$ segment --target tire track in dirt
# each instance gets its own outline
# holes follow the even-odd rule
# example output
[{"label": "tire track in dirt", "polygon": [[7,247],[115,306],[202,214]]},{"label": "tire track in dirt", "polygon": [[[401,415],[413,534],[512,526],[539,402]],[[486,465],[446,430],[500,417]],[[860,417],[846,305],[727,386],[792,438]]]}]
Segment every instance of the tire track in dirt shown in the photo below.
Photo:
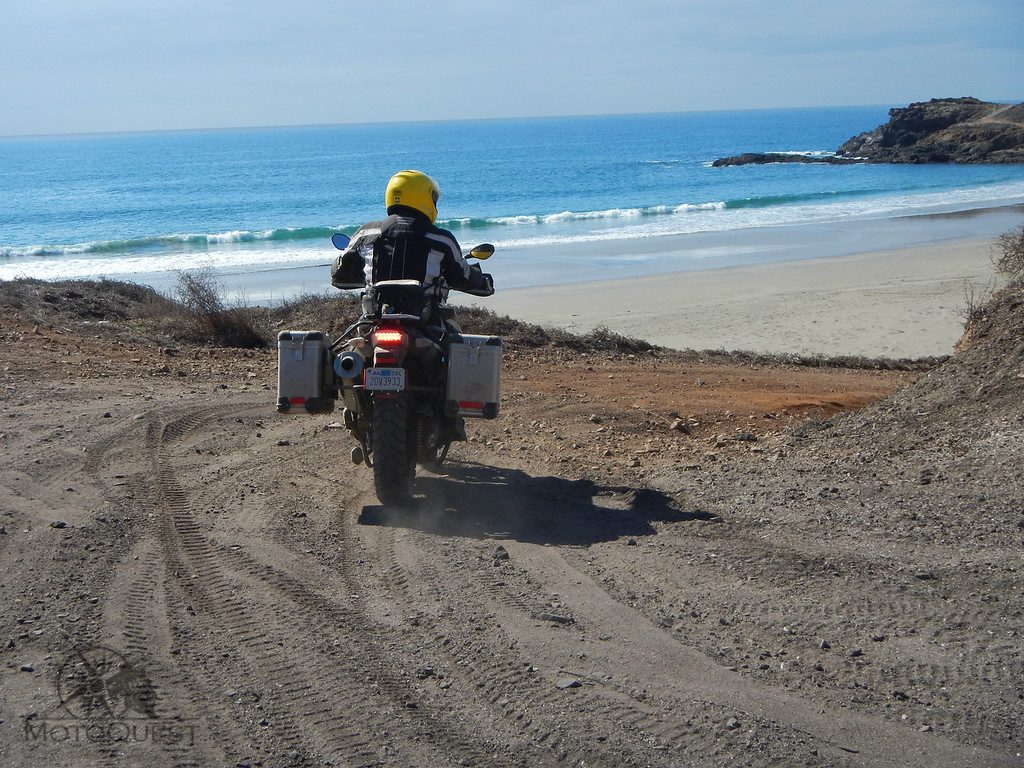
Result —
[{"label": "tire track in dirt", "polygon": [[[603,764],[606,760],[582,739],[574,738],[554,714],[565,709],[565,698],[550,682],[540,678],[535,669],[524,657],[514,651],[515,643],[496,626],[488,626],[487,639],[468,636],[450,624],[434,621],[428,629],[430,646],[442,650],[449,660],[448,666],[467,684],[477,681],[476,689],[484,689],[483,702],[536,745],[548,751],[558,762],[572,757],[574,763]],[[455,565],[442,576],[435,563],[452,561],[450,553],[428,548],[425,540],[408,545],[416,551],[412,556],[420,565],[417,583],[430,584],[442,605],[439,612],[456,620],[469,614],[486,614],[486,608],[477,599],[472,582],[465,580],[453,585],[451,575],[462,570]],[[381,530],[382,554],[389,574],[394,577],[399,598],[412,607],[417,601],[408,588],[412,581],[399,560],[396,529],[384,526]],[[514,610],[529,610],[524,601],[511,600]],[[601,732],[591,723],[586,723],[585,733],[591,735]],[[635,756],[619,755],[623,765],[636,762]],[[453,591],[458,593],[458,600],[453,600]]]},{"label": "tire track in dirt", "polygon": [[[334,592],[348,595],[349,605],[341,604],[304,585],[317,582],[317,573],[310,573],[300,577],[280,571],[280,564],[289,561],[288,557],[277,557],[258,566],[251,553],[231,552],[231,558],[249,561],[244,569],[275,584],[293,600],[317,615],[339,613],[330,625],[356,625],[362,629],[357,636],[345,639],[349,645],[368,639],[368,646],[380,657],[372,668],[376,682],[386,686],[397,699],[408,685],[395,679],[398,657],[386,658],[380,655],[382,650],[400,640],[406,657],[415,659],[422,665],[422,655],[452,645],[451,637],[419,631],[397,635],[392,627],[377,625],[370,616],[368,605],[371,599],[366,563],[381,544],[371,544],[369,551],[353,528],[346,508],[358,506],[342,504],[342,511],[330,516],[328,525],[331,541],[343,544],[341,548],[329,549],[317,546],[318,542],[306,540],[302,545],[283,533],[283,528],[275,527],[274,531],[278,544],[298,557],[304,552],[316,552],[317,561],[343,580],[343,585]],[[521,764],[517,759],[509,763],[506,757],[498,754],[502,747],[487,742],[496,735],[485,738],[481,734],[494,732],[490,727],[478,726],[467,733],[465,724],[446,725],[448,731],[442,737],[436,733],[433,738],[456,745],[463,760],[475,760],[481,764]],[[382,594],[372,596],[373,603],[383,601],[393,607],[395,592],[405,594],[411,582],[402,569],[388,567],[381,581]],[[438,724],[451,719],[450,712],[437,710],[441,703],[431,709],[419,704],[416,708],[432,719],[431,727],[437,732]],[[472,692],[481,688],[488,688],[494,681],[484,673],[462,679],[464,689]],[[554,764],[543,754],[532,753],[522,758],[534,765]],[[366,498],[368,490],[348,490],[348,501]],[[463,714],[469,722],[479,719],[484,712],[466,709]]]},{"label": "tire track in dirt", "polygon": [[[579,696],[590,697],[597,719],[606,724],[597,726],[595,732],[617,730],[635,742],[636,736],[656,750],[669,750],[669,755],[684,756],[690,764],[718,764],[723,760],[742,759],[751,765],[770,764],[750,751],[751,742],[744,739],[753,723],[748,722],[744,731],[733,734],[723,726],[734,712],[707,698],[685,699],[664,691],[655,697],[642,687],[647,684],[642,677],[631,677],[633,684],[627,684],[615,674],[590,674],[573,671],[577,666],[565,672],[586,682]],[[572,591],[565,588],[569,582],[547,582],[549,589],[558,585],[563,600],[580,629],[580,636],[565,640],[565,646],[590,638],[605,625],[591,612],[576,605]],[[546,580],[530,566],[532,556],[518,557],[533,546],[508,542],[515,560],[522,563],[534,582],[543,585]],[[527,612],[519,617],[512,617],[511,626],[523,631],[524,624],[532,621],[536,614]],[[799,734],[794,732],[785,735],[786,751],[792,751],[800,741]],[[605,669],[620,673],[621,667],[616,660],[610,660]],[[815,765],[808,753],[802,757]],[[576,655],[567,646],[565,655]],[[549,551],[563,551],[567,547],[562,546]],[[756,724],[763,730],[768,722]]]},{"label": "tire track in dirt", "polygon": [[[493,719],[490,729],[511,731],[543,751],[530,756],[531,765],[580,759],[589,765],[637,765],[660,764],[663,758],[657,751],[644,750],[641,758],[628,738],[620,738],[620,752],[611,758],[601,746],[616,729],[617,720],[605,716],[595,725],[588,711],[607,708],[607,698],[594,699],[587,706],[588,727],[564,721],[567,697],[513,650],[509,651],[510,640],[494,625],[483,634],[459,628],[467,614],[483,612],[482,604],[467,596],[468,583],[451,585],[451,571],[441,572],[436,563],[451,561],[447,554],[405,546],[406,560],[418,564],[414,575],[400,562],[395,529],[388,526],[361,526],[361,537],[353,530],[349,512],[330,517],[331,541],[351,541],[357,550],[327,553],[315,540],[304,539],[302,545],[286,536],[277,535],[280,544],[295,553],[317,551],[319,561],[345,577],[344,592],[352,591],[352,606],[365,614],[367,601],[402,607],[402,614],[417,614],[416,623],[400,634],[407,656],[441,653],[450,684],[473,702],[459,701],[464,717],[471,719],[487,716]],[[451,619],[440,623],[416,610],[423,607],[424,593],[443,603],[442,613]],[[379,565],[378,593],[368,594],[370,563]],[[355,493],[355,497],[369,501],[370,491]],[[571,706],[581,709],[577,696]],[[624,705],[620,710],[635,712]]]},{"label": "tire track in dirt", "polygon": [[[94,485],[99,493],[105,490],[101,480],[93,475],[88,446],[73,451],[47,445],[53,441],[53,432],[45,432],[24,446],[26,459],[37,453],[37,458],[18,473],[33,480],[30,485],[1,489],[11,495],[5,504],[7,516],[19,511],[25,514],[24,535],[37,527],[57,536],[48,542],[43,558],[27,557],[18,540],[3,535],[4,587],[10,595],[3,624],[12,623],[7,650],[17,648],[19,654],[39,655],[52,667],[41,698],[33,697],[34,712],[23,716],[25,724],[39,716],[45,730],[50,719],[57,728],[73,718],[77,726],[91,721],[72,717],[78,712],[63,705],[60,689],[61,667],[74,651],[103,643],[101,617],[115,566],[131,545],[121,529],[108,522],[107,513],[96,514],[92,508],[102,497],[81,489],[83,485]],[[24,739],[22,758],[29,764],[49,761],[56,758],[56,744],[48,745],[45,739]],[[83,739],[74,749],[86,752],[101,765],[113,762],[109,745]],[[73,520],[52,531],[46,520]],[[73,432],[62,423],[59,430],[62,437]],[[18,760],[16,748],[8,752],[12,761]],[[114,441],[122,430],[117,431],[103,442]],[[63,420],[66,416],[47,412],[45,419],[54,416]],[[70,500],[62,493],[65,489],[76,494]]]},{"label": "tire track in dirt", "polygon": [[[216,666],[204,665],[206,695],[217,696],[217,691],[232,690],[249,693],[238,697],[240,711],[225,713],[225,718],[262,724],[248,735],[266,753],[285,752],[291,761],[310,765],[344,755],[351,765],[375,765],[378,756],[368,748],[365,740],[338,717],[332,720],[322,716],[337,709],[348,709],[360,700],[352,692],[318,688],[317,666],[309,659],[295,658],[294,634],[272,613],[259,612],[241,596],[237,583],[227,578],[190,507],[188,497],[177,478],[169,451],[169,443],[201,425],[205,415],[201,410],[184,414],[163,426],[153,421],[148,438],[161,514],[161,538],[172,584],[180,591],[184,611],[195,624],[187,629],[180,621],[174,630],[176,644],[193,650],[193,655],[216,662]],[[299,692],[320,698],[320,707],[309,707],[304,695],[298,701],[303,709],[296,708],[294,698]],[[209,649],[207,653],[195,654],[197,642]],[[259,692],[249,688],[258,684]]]},{"label": "tire track in dirt", "polygon": [[[429,641],[431,646],[442,650],[449,659],[449,665],[465,682],[484,681],[484,703],[502,716],[509,724],[518,729],[535,744],[549,751],[559,762],[572,757],[574,763],[580,761],[590,764],[604,764],[608,761],[583,740],[575,739],[558,717],[566,706],[565,694],[557,690],[550,680],[541,679],[530,663],[507,649],[514,644],[499,628],[491,626],[486,641],[461,636],[450,627],[439,629],[434,627]],[[458,585],[459,598],[457,607],[452,599],[450,573],[447,579],[427,564],[422,574],[426,581],[435,586],[444,604],[443,612],[456,616],[465,615],[471,606],[481,613],[484,609],[465,580]],[[394,547],[394,531],[390,530],[391,545],[384,550],[390,560],[389,573],[403,572]],[[573,723],[572,728],[592,736],[605,730],[591,722]],[[619,754],[611,764],[644,764],[634,755]],[[429,563],[438,556],[437,552],[424,551],[421,563]],[[512,600],[512,604],[516,610],[522,607],[521,602]],[[398,583],[409,583],[408,578],[399,578]],[[407,595],[406,604],[413,604]]]},{"label": "tire track in dirt", "polygon": [[359,680],[370,680],[378,693],[393,703],[395,707],[387,717],[366,725],[365,732],[378,732],[382,729],[402,730],[406,739],[436,741],[447,757],[483,765],[516,765],[500,754],[501,748],[477,734],[468,733],[448,720],[447,714],[419,700],[397,673],[396,664],[381,655],[385,639],[369,622],[359,607],[362,598],[353,598],[349,607],[306,586],[305,579],[297,579],[275,565],[258,560],[249,552],[238,549],[224,553],[233,566],[279,592],[293,605],[293,620],[297,623],[305,619],[310,634],[327,625],[344,650],[344,654],[330,654],[331,665],[321,669],[320,683],[327,682],[332,688],[346,688],[352,702],[364,700],[368,690]]},{"label": "tire track in dirt", "polygon": [[[761,638],[762,647],[783,643],[790,656],[819,656],[830,664],[856,667],[854,695],[878,715],[919,686],[947,693],[948,699],[929,697],[930,722],[953,721],[965,733],[992,733],[984,722],[985,712],[956,694],[962,683],[999,685],[1009,696],[1024,673],[1018,654],[1010,646],[984,642],[986,631],[999,625],[1004,607],[977,602],[974,609],[949,613],[941,593],[900,583],[890,586],[864,580],[860,574],[881,568],[877,563],[826,559],[797,545],[732,536],[728,541],[715,537],[692,539],[656,549],[661,583],[646,580],[644,567],[634,569],[628,588],[611,579],[600,554],[577,561],[621,599],[656,624],[672,626],[675,635],[713,657],[718,650],[713,629],[703,629],[688,617],[678,620],[680,610],[668,608],[654,595],[663,591],[694,597],[694,584],[705,578],[732,584],[732,594],[750,599],[702,605],[702,620],[722,619],[727,633]],[[850,701],[849,677],[811,673],[809,666],[786,663],[787,672],[752,672],[757,678],[774,677],[779,684],[809,683],[836,696],[838,704]],[[842,594],[802,601],[792,589],[811,574],[827,573],[830,566],[843,569]],[[758,595],[722,563],[741,562],[761,552],[757,565],[744,568],[745,578],[755,569]],[[836,643],[835,622],[841,620],[848,644],[829,656],[815,649],[823,637]],[[863,646],[866,655],[850,658],[846,652]],[[719,554],[713,559],[694,560],[712,549]],[[764,584],[788,585],[766,594]],[[744,658],[728,656],[729,662],[740,664]],[[998,706],[998,694],[993,692],[993,706]]]},{"label": "tire track in dirt", "polygon": [[[488,704],[501,712],[506,719],[519,725],[535,743],[549,747],[562,760],[582,761],[588,764],[635,765],[659,764],[671,757],[665,750],[686,755],[691,764],[713,758],[723,750],[723,739],[678,717],[678,702],[662,709],[634,701],[628,692],[592,678],[571,693],[571,705],[567,703],[567,691],[559,690],[551,680],[529,671],[533,667],[521,654],[508,650],[518,646],[499,626],[490,626],[485,637],[458,637],[449,626],[444,634],[437,630],[430,644],[446,651],[454,669],[463,669],[472,679],[489,681]],[[417,551],[413,558],[422,568],[419,578],[436,587],[445,605],[441,613],[457,616],[475,608],[475,613],[495,609],[509,622],[508,612],[519,614],[511,623],[533,622],[538,606],[500,587],[494,580],[476,581],[477,573],[455,565],[442,573],[436,563],[459,561],[453,553],[435,546],[435,537],[407,533],[400,538]],[[382,527],[382,551],[399,591],[406,592],[410,581],[397,556],[398,531],[391,527]],[[611,736],[619,751],[612,758],[605,749],[595,753],[594,746]],[[568,727],[563,717],[566,707],[573,707],[579,720]],[[648,749],[637,748],[635,735],[641,734],[647,742]],[[472,560],[477,553],[463,553],[462,561]],[[453,583],[452,570],[463,578]],[[702,702],[704,718],[708,717],[708,706]],[[405,593],[407,604],[417,599]]]},{"label": "tire track in dirt", "polygon": [[[391,660],[374,655],[379,642],[363,614],[311,590],[277,566],[260,562],[239,548],[215,553],[189,510],[186,496],[178,483],[166,448],[171,441],[179,438],[203,418],[201,414],[190,414],[167,425],[153,438],[155,469],[169,520],[165,537],[171,568],[193,571],[186,581],[177,578],[197,617],[211,610],[225,619],[223,630],[255,650],[255,678],[270,685],[281,684],[284,694],[302,694],[305,703],[299,715],[315,724],[322,733],[335,737],[320,754],[363,754],[365,764],[377,763],[378,756],[371,741],[375,734],[404,731],[406,736],[389,738],[388,745],[417,743],[431,764],[448,759],[450,754],[478,765],[507,765],[494,745],[444,722],[444,714],[410,701],[406,684],[393,674]],[[343,651],[308,650],[294,642],[297,637],[317,638],[326,626],[342,634]],[[266,603],[262,621],[252,622],[246,608],[257,608]],[[257,605],[244,605],[230,597],[232,586]],[[267,598],[249,587],[249,580],[256,580],[262,593],[271,586],[277,597]],[[275,716],[288,709],[288,700],[274,701]],[[298,675],[302,682],[288,687],[283,680]],[[370,705],[375,695],[384,699],[386,705]],[[279,659],[281,646],[287,647],[288,660]],[[295,728],[285,725],[284,738],[290,737]],[[314,675],[308,678],[299,671],[309,669]],[[398,762],[412,759],[408,754]]]},{"label": "tire track in dirt", "polygon": [[[709,660],[695,657],[692,649],[658,622],[640,613],[653,629],[652,634],[668,640],[687,651],[687,664],[693,665],[693,678],[702,678],[711,683],[714,700],[733,703],[756,717],[788,726],[799,732],[813,733],[819,741],[831,744],[837,758],[854,746],[859,756],[854,763],[883,764],[892,754],[904,754],[904,765],[1012,765],[1014,761],[1008,754],[980,748],[973,749],[938,736],[909,733],[883,719],[852,713],[845,713],[839,718],[804,702],[789,692],[776,691],[741,678],[730,680],[727,672]],[[562,548],[558,553],[564,563],[589,581],[629,613],[637,615],[636,609],[627,597],[590,576],[591,565],[578,551]],[[674,654],[661,653],[666,658]]]},{"label": "tire track in dirt", "polygon": [[[190,689],[191,676],[178,665],[170,647],[171,629],[168,623],[167,592],[159,587],[166,582],[166,571],[155,531],[148,529],[114,568],[111,580],[104,592],[102,628],[114,648],[123,652],[137,674],[148,717],[157,718],[161,723],[174,722],[189,726],[198,722],[198,712],[192,700],[182,694]],[[145,509],[155,501],[152,486],[136,475],[113,485],[104,473],[115,460],[109,455],[116,449],[123,453],[135,449],[145,457],[148,422],[135,420],[130,424],[92,442],[86,447],[83,468],[111,505],[124,511]],[[131,760],[158,765],[201,766],[224,761],[224,755],[212,753],[200,743],[189,744],[190,737],[180,743],[150,744],[132,744]],[[114,744],[100,750],[105,765],[121,765],[130,753],[121,745]]]},{"label": "tire track in dirt", "polygon": [[[148,536],[134,551],[138,560],[120,569],[110,590],[111,597],[106,607],[105,629],[115,636],[115,647],[122,649],[142,679],[142,685],[153,691],[151,715],[163,722],[176,721],[186,726],[207,729],[210,722],[203,722],[195,702],[202,700],[202,692],[195,687],[193,671],[180,665],[178,650],[172,643],[174,630],[169,619],[168,590],[159,587],[166,582],[167,575],[156,538]],[[226,761],[226,756],[198,738],[193,744],[190,739],[181,743],[161,745],[166,761],[152,749],[140,750],[134,744],[130,756],[134,761],[177,766],[203,766]],[[122,764],[129,753],[122,750],[110,764]]]},{"label": "tire track in dirt", "polygon": [[[697,513],[685,514],[672,499],[651,489],[604,489],[589,481],[568,481],[557,478],[534,478],[520,471],[500,468],[457,470],[446,483],[430,484],[432,513],[458,516],[466,510],[479,509],[487,521],[506,519],[511,529],[510,553],[551,593],[567,589],[576,615],[593,630],[631,639],[631,645],[609,664],[618,664],[635,679],[646,680],[667,699],[703,701],[747,713],[754,721],[771,725],[784,743],[795,741],[792,734],[815,734],[807,741],[827,748],[829,762],[852,760],[858,764],[886,764],[889,755],[907,752],[906,765],[942,764],[972,766],[981,761],[994,765],[1013,764],[1006,752],[967,747],[937,734],[917,733],[862,714],[823,710],[820,704],[727,671],[640,612],[629,601],[597,580],[582,555],[591,543],[621,536],[624,530],[658,532],[649,522],[659,520],[675,525],[708,518]],[[608,509],[594,501],[598,496],[616,491],[628,503]],[[672,669],[670,690],[662,683],[667,669]],[[498,479],[505,490],[499,494],[492,493]],[[850,748],[858,749],[858,757],[850,758]],[[662,659],[662,666],[652,665],[651,659]]]},{"label": "tire track in dirt", "polygon": [[[730,714],[718,703],[703,697],[687,700],[663,693],[658,700],[603,676],[583,677],[584,687],[575,691],[578,698],[588,700],[584,708],[591,718],[590,729],[574,726],[588,734],[611,733],[630,734],[629,744],[636,749],[636,734],[642,735],[641,744],[653,745],[654,752],[645,752],[642,759],[658,761],[670,758],[668,752],[685,756],[689,764],[718,763],[727,753],[756,765],[760,758],[750,750],[751,743],[743,739],[749,732],[731,734],[724,726]],[[432,485],[431,490],[441,490],[436,499],[421,503],[420,520],[393,515],[393,527],[430,531],[431,520],[438,520],[445,530],[444,515],[461,517],[463,511],[487,507],[486,521],[507,520],[513,534],[528,541],[498,540],[514,551],[512,563],[521,563],[530,587],[540,592],[545,581],[549,592],[557,591],[573,602],[573,580],[549,580],[531,568],[531,552],[558,552],[570,547],[565,542],[573,538],[565,523],[573,518],[574,500],[559,496],[559,485],[572,489],[586,485],[563,480],[558,483],[524,481],[512,475],[510,493],[491,495],[491,481],[483,482],[485,499],[470,485],[453,478],[443,487]],[[474,602],[497,611],[507,629],[528,642],[539,640],[535,617],[543,604],[509,592],[509,585],[459,564],[477,559],[480,553],[457,545],[467,539],[447,530],[432,536],[406,532],[400,540],[415,542],[424,552],[410,558],[422,567],[416,578],[437,585],[454,612]],[[570,612],[589,634],[597,631],[601,621],[584,610]],[[564,701],[564,692],[556,692],[551,680],[542,690],[549,701]],[[797,730],[786,735],[787,751],[806,741]],[[818,764],[807,747],[803,756],[812,764]],[[607,668],[618,670],[617,660],[611,660]],[[443,572],[434,563],[449,563]],[[454,580],[452,571],[461,572],[461,580]],[[487,634],[501,632],[489,626]],[[557,653],[551,662],[558,668]],[[523,509],[532,510],[524,518]],[[539,494],[530,490],[536,484]],[[500,649],[508,643],[495,643]],[[574,634],[573,640],[585,639]]]},{"label": "tire track in dirt", "polygon": [[[420,600],[419,596],[410,594],[411,578],[401,566],[381,553],[393,548],[394,540],[389,530],[363,526],[361,532],[372,540],[366,543],[353,529],[349,514],[343,511],[327,518],[327,530],[331,535],[330,542],[347,543],[343,548],[324,546],[325,540],[291,535],[285,525],[274,525],[273,534],[279,544],[296,557],[274,557],[272,566],[263,565],[263,575],[288,591],[291,598],[310,606],[311,611],[322,613],[327,607],[314,601],[321,595],[301,592],[300,585],[317,582],[315,573],[301,578],[279,572],[279,564],[315,554],[317,562],[339,574],[344,580],[344,586],[332,591],[351,595],[351,606],[359,615],[345,614],[349,622],[361,617],[369,630],[379,634],[372,646],[379,649],[395,641],[394,629],[377,627],[368,619],[369,583],[367,562],[375,559],[385,564],[373,602],[391,605],[398,601],[410,612]],[[530,676],[528,665],[518,661],[506,666],[482,666],[473,659],[493,655],[500,643],[484,648],[478,644],[466,647],[457,644],[450,634],[410,630],[411,636],[401,637],[407,658],[443,648],[455,671],[460,690],[469,691],[485,709],[465,710],[464,716],[471,721],[488,712],[506,728],[510,722],[518,736],[534,743],[545,752],[528,756],[532,764],[545,764],[545,760],[567,757],[569,753],[561,747],[558,724],[544,728],[522,727],[523,722],[532,724],[539,697],[509,688],[508,681]],[[591,764],[603,764],[593,747],[579,746],[578,753],[587,757]],[[348,489],[346,497],[350,502],[367,497],[369,491]],[[430,589],[431,581],[417,580],[418,586]],[[478,729],[471,739],[479,740],[479,734],[490,729]],[[492,692],[481,698],[474,693],[480,690]],[[546,706],[550,709],[557,697],[551,697]],[[334,605],[335,609],[348,611],[349,607]],[[248,572],[254,573],[255,564],[250,562]],[[275,520],[285,522],[276,511]],[[341,504],[343,510],[356,504]],[[242,557],[236,550],[230,557]],[[382,630],[391,637],[380,636]],[[462,752],[471,748],[463,744]],[[617,758],[612,764],[622,764]]]},{"label": "tire track in dirt", "polygon": [[[717,763],[742,755],[746,764],[757,765],[763,760],[738,733],[722,733],[726,709],[752,696],[763,711],[781,700],[744,682],[707,693],[682,680],[642,701],[620,683],[584,677],[582,688],[562,692],[528,666],[513,630],[532,622],[537,604],[470,566],[453,567],[453,552],[465,563],[478,556],[464,537],[405,531],[402,524],[354,527],[363,490],[349,491],[344,509],[328,518],[333,552],[324,552],[317,532],[281,526],[283,510],[272,511],[274,547],[245,533],[234,548],[217,545],[195,505],[208,491],[187,489],[175,463],[179,453],[194,462],[186,438],[217,417],[226,418],[222,408],[176,410],[148,425],[147,445],[158,505],[158,548],[169,576],[162,601],[141,589],[133,599],[132,648],[154,644],[140,627],[162,634],[153,612],[164,614],[173,650],[156,652],[161,659],[190,658],[193,700],[206,702],[206,712],[231,758],[262,753],[305,765],[344,755],[354,765],[466,760],[479,765],[519,765],[509,752],[515,739],[532,745],[530,763],[542,765],[581,760],[593,765],[667,765],[685,754],[688,764]],[[541,584],[564,584],[574,572],[584,581],[585,600],[576,612],[584,628],[637,623],[637,609],[592,578],[592,569],[582,556],[588,549],[565,546],[566,528],[545,532],[556,547],[511,542],[515,562]],[[401,672],[403,660],[415,658],[418,646],[443,655],[464,700],[449,708],[436,697],[421,697]],[[758,715],[758,707],[745,706],[759,733],[768,732],[773,750],[790,741],[786,751],[816,765],[808,748],[821,745],[820,723]],[[374,618],[381,605],[415,608],[425,589],[440,601],[440,611],[452,618],[399,632]],[[573,524],[576,502],[514,486],[515,503],[552,508],[551,525]],[[457,482],[447,501],[424,503],[429,515],[445,515],[451,506],[472,508],[480,499],[460,493]],[[259,700],[222,704],[223,690],[245,689],[247,681],[262,687]],[[457,625],[460,614],[500,614],[483,632]],[[162,685],[173,686],[183,675],[171,665],[159,675]],[[862,763],[837,749],[823,764]],[[664,652],[661,640],[640,642],[639,653]],[[368,579],[366,560],[381,572]],[[236,724],[268,722],[250,731]],[[158,561],[147,578],[160,579]],[[490,515],[501,517],[503,500]],[[234,412],[263,407],[252,403]],[[338,644],[326,643],[325,629]]]},{"label": "tire track in dirt", "polygon": [[[224,547],[224,559],[235,569],[279,591],[288,602],[303,609],[295,613],[295,621],[311,623],[311,633],[328,626],[335,637],[341,630],[341,645],[358,658],[343,657],[336,663],[345,668],[340,679],[371,678],[374,689],[382,691],[406,710],[397,717],[398,722],[406,720],[407,739],[442,742],[462,761],[482,765],[517,765],[499,753],[505,748],[480,736],[486,729],[467,729],[466,725],[450,723],[448,713],[414,699],[414,692],[397,671],[404,667],[387,650],[396,641],[393,628],[377,624],[368,611],[369,590],[358,537],[352,530],[345,511],[366,494],[366,489],[353,489],[345,485],[346,490],[330,493],[333,508],[342,509],[319,522],[326,523],[323,535],[310,538],[308,532],[289,530],[289,514],[270,502],[270,534],[282,551],[273,552],[264,547],[259,554],[234,544]],[[393,712],[387,721],[373,724],[377,730],[396,727],[396,716]],[[365,688],[355,695],[365,696]]]},{"label": "tire track in dirt", "polygon": [[[656,764],[684,754],[688,764],[713,764],[739,757],[753,766],[760,763],[748,731],[733,733],[723,726],[731,713],[702,697],[689,701],[663,694],[657,701],[620,685],[613,681],[583,676],[584,686],[573,691],[573,707],[579,710],[570,729],[592,742],[599,735],[616,734],[624,736],[620,743],[635,762]],[[380,551],[388,560],[386,572],[396,574],[404,570],[395,554],[399,541],[414,549],[403,560],[417,563],[416,575],[396,576],[394,584],[433,585],[435,594],[445,603],[440,613],[454,618],[495,609],[514,633],[536,623],[534,617],[541,603],[510,592],[479,572],[461,564],[480,558],[478,551],[458,545],[467,539],[450,531],[422,534],[436,523],[446,529],[445,514],[459,517],[458,510],[478,508],[481,500],[459,491],[461,483],[453,482],[436,501],[425,501],[411,514],[396,512],[376,521],[376,527],[384,533]],[[455,669],[462,667],[473,672],[472,679],[518,680],[526,657],[508,652],[510,637],[499,627],[488,625],[483,635],[470,633],[468,642],[461,642],[450,622],[442,622],[433,644],[455,655]],[[565,712],[566,692],[556,690],[553,680],[530,679],[531,689],[515,690],[512,696],[493,695],[491,703],[522,700],[533,717],[531,737],[543,742],[565,722],[537,732],[535,723],[540,714],[551,712],[556,718]],[[498,519],[517,520],[514,509],[503,515],[503,507],[510,503],[546,511],[558,500],[546,492],[537,496],[517,486],[515,502],[505,501],[505,497],[489,499],[489,522]],[[785,735],[785,752],[815,741],[796,730]],[[808,745],[802,752],[810,765],[819,764]],[[563,542],[564,530],[541,537]],[[591,617],[585,613],[574,613],[585,625]],[[538,530],[521,531],[532,540],[537,538]],[[406,601],[413,604],[420,598],[416,594],[406,595]],[[611,764],[623,764],[624,756],[617,753]],[[573,592],[564,581],[557,590]],[[525,634],[536,638],[537,630],[526,629]],[[534,547],[502,541],[511,547]],[[511,664],[496,661],[511,657]],[[557,507],[551,516],[559,518]],[[773,726],[777,737],[781,727]]]}]

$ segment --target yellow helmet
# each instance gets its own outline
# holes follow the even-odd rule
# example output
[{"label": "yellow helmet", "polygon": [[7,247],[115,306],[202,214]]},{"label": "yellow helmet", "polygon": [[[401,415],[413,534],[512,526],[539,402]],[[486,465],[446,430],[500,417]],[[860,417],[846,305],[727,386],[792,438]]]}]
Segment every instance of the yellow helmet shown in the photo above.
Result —
[{"label": "yellow helmet", "polygon": [[411,170],[403,170],[394,175],[390,180],[387,186],[385,196],[385,205],[389,212],[392,206],[399,205],[410,207],[426,215],[432,223],[436,220],[437,214],[436,204],[440,197],[440,190],[438,184],[429,176],[419,171]]}]

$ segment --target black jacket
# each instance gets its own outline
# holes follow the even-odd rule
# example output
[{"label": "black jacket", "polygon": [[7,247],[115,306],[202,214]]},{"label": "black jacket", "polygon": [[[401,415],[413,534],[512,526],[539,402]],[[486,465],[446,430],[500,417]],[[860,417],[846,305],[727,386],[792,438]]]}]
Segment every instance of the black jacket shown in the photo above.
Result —
[{"label": "black jacket", "polygon": [[380,281],[401,280],[417,280],[433,298],[444,299],[447,287],[483,296],[493,294],[493,287],[489,276],[482,273],[479,267],[467,263],[455,238],[450,232],[433,225],[425,215],[404,206],[392,206],[388,211],[390,215],[384,221],[365,224],[354,235],[347,249],[338,257],[332,270],[332,285],[342,289],[369,288]]}]

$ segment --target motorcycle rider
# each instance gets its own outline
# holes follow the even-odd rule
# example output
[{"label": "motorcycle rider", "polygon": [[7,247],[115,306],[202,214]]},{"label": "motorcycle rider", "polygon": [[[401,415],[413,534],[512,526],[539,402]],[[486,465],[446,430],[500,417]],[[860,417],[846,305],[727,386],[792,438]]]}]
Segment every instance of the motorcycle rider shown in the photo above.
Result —
[{"label": "motorcycle rider", "polygon": [[[452,318],[452,310],[445,303],[450,288],[480,296],[491,296],[494,291],[492,278],[476,265],[470,265],[463,256],[460,246],[452,233],[435,225],[440,190],[438,184],[428,175],[416,170],[403,170],[391,177],[385,192],[386,220],[365,224],[355,233],[346,249],[338,256],[332,269],[332,285],[340,289],[364,288],[362,303],[364,319],[380,315],[388,287],[377,284],[401,280],[416,281],[421,289],[414,291],[416,304],[408,294],[401,297],[403,304],[390,310],[421,315],[441,346],[446,348],[451,332],[462,333]],[[450,439],[464,441],[466,437],[464,418],[456,416],[450,426]]]},{"label": "motorcycle rider", "polygon": [[403,170],[391,177],[385,192],[386,220],[364,224],[355,234],[346,250],[338,256],[332,272],[332,284],[339,288],[365,287],[363,298],[363,314],[372,315],[380,311],[377,282],[400,280],[414,280],[420,283],[428,303],[423,309],[429,324],[443,327],[451,312],[444,305],[449,287],[478,296],[488,296],[494,293],[492,278],[477,266],[468,264],[457,241],[451,232],[435,226],[440,188],[430,176],[415,170]]}]

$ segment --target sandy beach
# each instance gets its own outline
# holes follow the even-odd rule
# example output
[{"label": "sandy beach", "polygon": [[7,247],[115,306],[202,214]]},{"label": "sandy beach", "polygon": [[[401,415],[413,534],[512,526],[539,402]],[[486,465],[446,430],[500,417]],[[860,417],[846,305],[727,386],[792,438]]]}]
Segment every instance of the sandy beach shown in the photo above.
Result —
[{"label": "sandy beach", "polygon": [[961,310],[967,304],[967,291],[981,293],[994,277],[989,258],[990,240],[976,238],[862,254],[668,274],[624,280],[590,282],[503,291],[487,300],[487,308],[533,322],[584,332],[598,325],[672,348],[747,350],[785,353],[913,357],[949,354],[962,332]]}]

